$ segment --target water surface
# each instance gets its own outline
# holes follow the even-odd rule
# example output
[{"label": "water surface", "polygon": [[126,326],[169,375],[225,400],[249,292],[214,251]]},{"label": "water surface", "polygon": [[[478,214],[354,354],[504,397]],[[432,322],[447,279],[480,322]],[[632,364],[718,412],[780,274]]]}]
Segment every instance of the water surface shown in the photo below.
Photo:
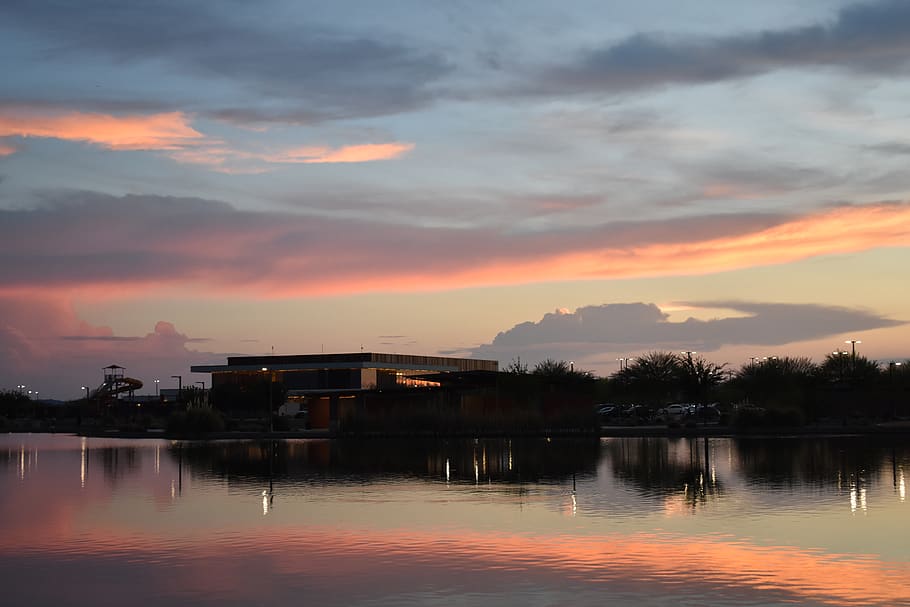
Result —
[{"label": "water surface", "polygon": [[0,435],[0,576],[6,605],[365,605],[734,605],[910,605],[910,551],[905,473],[910,463],[910,449],[900,440],[857,438],[720,439],[486,440],[410,441],[230,441],[206,443],[81,438],[59,435]]}]

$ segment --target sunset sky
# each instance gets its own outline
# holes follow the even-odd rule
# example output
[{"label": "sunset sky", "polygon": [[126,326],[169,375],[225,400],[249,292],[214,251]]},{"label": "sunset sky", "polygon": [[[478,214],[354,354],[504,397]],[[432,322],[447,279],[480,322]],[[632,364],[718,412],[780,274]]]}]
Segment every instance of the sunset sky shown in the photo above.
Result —
[{"label": "sunset sky", "polygon": [[693,350],[735,369],[752,356],[811,355],[815,360],[857,338],[859,353],[884,362],[910,357],[910,108],[910,4],[901,0],[857,3],[834,0],[742,2],[587,1],[413,2],[196,1],[4,0],[0,13],[0,390],[24,383],[44,397],[77,398],[82,384],[99,385],[103,365],[120,364],[152,390],[154,377],[174,388],[177,373],[190,383],[189,364],[222,362],[228,354],[372,351],[469,356],[530,363],[550,356],[605,376],[619,368],[616,359],[656,349]]}]

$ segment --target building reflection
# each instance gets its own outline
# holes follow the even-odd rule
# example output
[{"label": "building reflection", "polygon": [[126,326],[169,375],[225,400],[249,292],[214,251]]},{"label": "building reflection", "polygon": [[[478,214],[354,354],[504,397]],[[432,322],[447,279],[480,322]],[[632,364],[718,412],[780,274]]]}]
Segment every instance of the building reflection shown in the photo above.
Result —
[{"label": "building reflection", "polygon": [[629,438],[608,441],[607,446],[611,467],[615,478],[649,496],[659,496],[666,500],[668,509],[678,505],[684,505],[693,508],[710,500],[720,497],[724,492],[724,485],[718,478],[713,461],[713,441],[705,438],[701,439]]},{"label": "building reflection", "polygon": [[411,477],[450,483],[496,484],[512,484],[544,482],[564,482],[576,475],[594,475],[600,454],[600,443],[596,439],[574,440],[488,438],[484,439],[410,440],[320,440],[246,441],[207,443],[176,443],[168,449],[172,457],[181,457],[193,474],[227,481],[231,484],[255,484],[261,487],[264,480],[359,482],[389,478]]}]

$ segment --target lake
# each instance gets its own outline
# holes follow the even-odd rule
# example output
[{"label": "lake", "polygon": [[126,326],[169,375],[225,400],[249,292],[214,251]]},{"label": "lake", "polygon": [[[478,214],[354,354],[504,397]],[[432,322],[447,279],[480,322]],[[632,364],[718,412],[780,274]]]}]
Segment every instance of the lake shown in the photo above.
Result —
[{"label": "lake", "polygon": [[910,605],[910,515],[905,476],[910,466],[910,447],[903,437],[829,437],[763,439],[687,438],[360,440],[216,441],[131,440],[54,435],[0,434],[0,603],[7,605],[159,606],[164,605],[480,606],[627,605]]}]

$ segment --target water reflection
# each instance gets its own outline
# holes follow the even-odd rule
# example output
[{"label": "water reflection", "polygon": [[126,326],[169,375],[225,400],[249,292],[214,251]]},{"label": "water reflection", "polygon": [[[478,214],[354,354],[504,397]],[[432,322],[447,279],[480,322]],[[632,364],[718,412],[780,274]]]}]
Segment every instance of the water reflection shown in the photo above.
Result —
[{"label": "water reflection", "polygon": [[[486,605],[571,604],[874,605],[910,605],[910,551],[901,533],[907,517],[904,472],[910,463],[910,446],[859,439],[687,439],[359,441],[229,441],[212,443],[83,439],[76,437],[0,436],[0,526],[0,574],[5,604],[158,605],[296,605],[304,600],[322,605]],[[88,581],[112,578],[100,597]]]},{"label": "water reflection", "polygon": [[496,439],[411,440],[351,440],[229,441],[214,443],[176,442],[169,447],[171,456],[183,458],[194,475],[225,481],[233,485],[261,485],[263,481],[336,482],[360,482],[393,478],[418,478],[455,483],[562,483],[576,475],[594,475],[600,454],[601,443],[594,439],[574,440]]},{"label": "water reflection", "polygon": [[718,478],[712,455],[715,442],[708,439],[686,439],[638,438],[634,439],[612,440],[607,444],[612,470],[615,477],[634,487],[643,495],[663,497],[668,508],[684,506],[692,509],[723,496],[724,490],[723,482]]}]

